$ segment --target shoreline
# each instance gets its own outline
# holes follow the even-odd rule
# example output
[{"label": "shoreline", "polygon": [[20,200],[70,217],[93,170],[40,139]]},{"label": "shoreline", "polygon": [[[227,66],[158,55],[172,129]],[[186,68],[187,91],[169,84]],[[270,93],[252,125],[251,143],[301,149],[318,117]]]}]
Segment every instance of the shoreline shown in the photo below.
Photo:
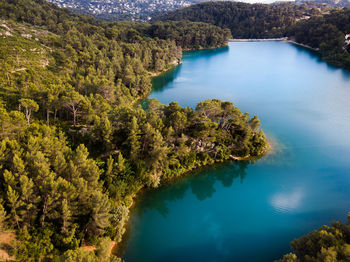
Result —
[{"label": "shoreline", "polygon": [[161,180],[158,186],[154,188],[152,187],[143,187],[139,188],[135,194],[131,196],[131,200],[129,205],[125,207],[127,207],[129,211],[128,218],[123,227],[124,231],[122,235],[122,238],[120,242],[115,242],[113,250],[113,254],[117,255],[118,257],[123,259],[123,255],[124,255],[127,247],[127,243],[131,226],[131,222],[130,215],[131,211],[135,206],[138,199],[141,195],[151,190],[153,190],[169,184],[173,182],[174,180],[179,179],[185,178],[187,176],[193,175],[199,170],[217,165],[218,164],[228,163],[229,161],[233,162],[248,161],[254,161],[263,157],[274,153],[274,147],[271,143],[269,138],[266,137],[267,147],[265,151],[261,155],[257,156],[251,156],[249,155],[241,157],[230,155],[227,159],[215,161],[207,164],[195,166],[189,169],[185,170],[180,174],[176,176],[164,178]]},{"label": "shoreline", "polygon": [[[269,139],[266,137],[267,148],[261,155],[257,156],[251,156],[249,155],[241,157],[237,156],[229,155],[227,159],[215,161],[207,164],[195,166],[184,171],[180,174],[176,176],[162,179],[159,184],[156,188],[169,184],[174,180],[179,179],[192,174],[199,170],[203,168],[207,168],[214,165],[230,161],[234,162],[245,161],[253,161],[260,158],[272,153],[274,148],[271,144]],[[126,250],[128,237],[131,224],[130,213],[135,206],[137,199],[145,192],[149,190],[154,190],[155,188],[140,187],[136,193],[131,196],[130,203],[126,207],[129,212],[127,219],[122,227],[123,232],[121,238],[121,242],[114,241],[114,245],[112,253],[123,259]],[[151,78],[157,77],[169,71],[182,64],[182,59],[177,59],[170,63],[168,68],[160,72],[148,72]],[[182,51],[207,50],[221,48],[228,46],[229,40],[227,44],[224,46],[206,49],[198,49],[184,50]],[[144,97],[146,98],[150,95],[148,94]],[[142,98],[137,100],[137,101],[142,100]],[[283,41],[281,40],[274,40],[277,41]]]},{"label": "shoreline", "polygon": [[262,42],[279,41],[287,41],[288,39],[288,37],[284,37],[280,38],[265,38],[261,39],[257,38],[253,39],[229,39],[229,42]]},{"label": "shoreline", "polygon": [[286,42],[299,46],[309,49],[316,52],[320,52],[318,48],[314,48],[310,46],[305,44],[299,43],[287,37],[283,37],[281,38],[274,38],[256,39],[229,39],[229,42]]},{"label": "shoreline", "polygon": [[228,43],[230,42],[230,38],[225,45],[222,45],[214,47],[204,47],[196,48],[184,49],[181,51],[185,52],[196,51],[207,50],[211,50],[223,48],[228,47]]},{"label": "shoreline", "polygon": [[[227,47],[230,40],[228,40],[227,44],[220,46],[205,48],[206,47],[201,47],[197,49],[194,48],[190,49],[184,49],[182,50],[182,54],[180,59],[177,59],[167,65],[169,67],[164,70],[159,72],[149,71],[148,73],[151,78],[157,77],[169,71],[182,64],[182,57],[184,52],[196,51],[207,50],[212,50],[216,49],[223,48]],[[149,95],[148,93],[147,97]]]},{"label": "shoreline", "polygon": [[290,40],[287,40],[286,42],[299,46],[309,49],[316,52],[319,52],[319,49],[318,48],[314,48],[308,45],[307,45],[300,43],[297,42],[293,40],[288,39]]},{"label": "shoreline", "polygon": [[[150,77],[153,78],[161,75],[168,72],[169,71],[182,64],[182,59],[180,58],[181,59],[177,59],[172,62],[168,65],[169,67],[162,71],[158,72],[152,72],[150,71],[148,72]],[[149,96],[149,94],[146,95]]]}]

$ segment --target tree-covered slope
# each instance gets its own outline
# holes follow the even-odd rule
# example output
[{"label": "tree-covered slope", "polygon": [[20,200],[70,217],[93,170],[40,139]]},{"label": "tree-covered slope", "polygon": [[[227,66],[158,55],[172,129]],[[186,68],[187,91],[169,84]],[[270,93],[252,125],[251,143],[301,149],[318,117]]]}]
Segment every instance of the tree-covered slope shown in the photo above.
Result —
[{"label": "tree-covered slope", "polygon": [[264,4],[252,4],[237,2],[225,1],[227,2],[209,2],[193,5],[189,7],[173,11],[163,15],[154,18],[155,21],[178,20],[185,20],[210,23],[211,24],[230,29],[234,38],[263,38],[280,37],[284,35],[286,29],[295,23],[299,19],[306,15],[312,15],[320,13],[319,9],[312,6],[304,5],[297,5],[289,3],[283,3],[270,5]]},{"label": "tree-covered slope", "polygon": [[344,8],[335,10],[323,16],[312,17],[310,19],[298,22],[295,26],[291,28],[288,34],[290,37],[294,38],[296,42],[308,45],[316,49],[319,49],[322,56],[326,61],[338,66],[344,67],[350,70],[350,57],[349,53],[350,49],[345,40],[345,35],[350,33],[350,8]]},{"label": "tree-covered slope", "polygon": [[154,23],[147,29],[146,33],[151,37],[156,37],[162,39],[169,39],[175,41],[176,45],[180,46],[185,50],[206,48],[219,47],[226,43],[228,39],[232,37],[230,31],[227,29],[219,29],[207,23],[197,22],[191,22],[189,25],[189,21],[170,21],[166,22],[158,22]]},{"label": "tree-covered slope", "polygon": [[335,9],[331,9],[326,5],[319,5],[309,2],[303,4],[281,3],[268,5],[264,4],[251,4],[236,2],[207,2],[176,10],[154,18],[155,21],[193,21],[204,22],[230,29],[233,38],[266,38],[287,36],[299,43],[307,45],[317,50],[319,50],[324,60],[334,65],[343,67],[350,68],[349,46],[345,41],[345,35],[350,33],[350,8]]},{"label": "tree-covered slope", "polygon": [[230,102],[223,102],[215,99],[202,102],[195,108],[182,108],[176,103],[162,105],[156,100],[148,101],[146,109],[134,103],[149,93],[151,73],[164,71],[180,59],[182,48],[207,48],[225,45],[229,35],[227,31],[214,26],[201,23],[177,22],[155,24],[113,23],[102,22],[86,16],[76,15],[40,0],[0,0],[0,237],[5,232],[13,232],[16,236],[12,245],[5,245],[0,238],[0,249],[4,249],[19,261],[118,261],[109,253],[110,247],[121,240],[128,217],[128,209],[134,196],[141,188],[158,186],[161,181],[175,177],[200,166],[228,159],[232,156],[259,156],[267,150],[266,140],[258,119],[243,113]]},{"label": "tree-covered slope", "polygon": [[[57,82],[60,75],[64,78],[66,83],[78,88],[85,96],[96,92],[109,101],[117,100],[121,103],[144,96],[150,91],[150,72],[160,72],[167,69],[170,65],[181,59],[181,47],[186,49],[199,48],[210,48],[226,45],[229,36],[226,31],[217,27],[201,23],[182,23],[180,27],[167,23],[166,27],[171,27],[172,31],[162,35],[163,26],[159,25],[157,31],[150,24],[104,23],[89,17],[74,15],[70,13],[44,1],[2,1],[0,3],[0,13],[2,18],[10,19],[20,22],[25,22],[35,26],[41,26],[51,34],[48,38],[40,38],[39,42],[44,46],[50,47],[54,51],[49,53],[52,59],[47,67]],[[12,37],[4,35],[3,40],[3,47],[17,40]],[[4,61],[9,63],[10,71],[19,70],[12,64],[12,59],[8,57]],[[11,34],[11,29],[3,28],[4,33]],[[29,33],[34,43],[35,34]],[[188,41],[179,41],[185,39],[184,32]],[[7,48],[2,48],[5,55]]]},{"label": "tree-covered slope", "polygon": [[279,262],[295,262],[306,261],[310,262],[337,261],[350,261],[350,212],[348,215],[348,220],[346,224],[339,222],[333,222],[331,226],[324,226],[306,235],[292,241],[291,246],[293,252],[284,256]]}]

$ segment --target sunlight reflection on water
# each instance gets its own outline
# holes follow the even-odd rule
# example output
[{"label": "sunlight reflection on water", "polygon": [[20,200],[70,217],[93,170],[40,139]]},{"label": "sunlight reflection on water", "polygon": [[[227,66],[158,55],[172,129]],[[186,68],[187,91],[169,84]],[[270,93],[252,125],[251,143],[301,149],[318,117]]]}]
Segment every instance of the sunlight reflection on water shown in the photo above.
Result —
[{"label": "sunlight reflection on water", "polygon": [[277,212],[284,213],[294,211],[298,208],[300,207],[303,196],[303,192],[299,189],[298,188],[293,191],[288,193],[285,192],[277,193],[273,195],[270,202]]}]

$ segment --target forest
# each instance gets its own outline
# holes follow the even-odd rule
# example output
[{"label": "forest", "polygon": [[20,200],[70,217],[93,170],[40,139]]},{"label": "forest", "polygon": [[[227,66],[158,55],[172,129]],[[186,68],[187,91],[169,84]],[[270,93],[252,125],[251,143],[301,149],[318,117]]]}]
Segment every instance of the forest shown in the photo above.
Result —
[{"label": "forest", "polygon": [[345,42],[345,35],[350,33],[350,8],[344,8],[342,9],[334,9],[328,14],[321,16],[313,17],[307,20],[300,21],[288,31],[288,36],[295,39],[296,42],[308,45],[318,50],[324,60],[334,65],[350,69],[350,54],[349,56],[350,47]]},{"label": "forest", "polygon": [[[338,66],[350,68],[349,48],[344,44],[345,34],[350,33],[350,8],[334,9],[325,15],[319,6],[282,4],[266,5],[222,2],[218,3],[205,3],[186,8],[155,19],[154,23],[113,22],[101,21],[89,16],[75,14],[42,0],[0,0],[0,235],[15,234],[11,243],[0,243],[0,248],[19,261],[121,261],[109,251],[122,239],[128,219],[129,208],[136,194],[143,188],[152,188],[201,166],[224,161],[236,156],[252,158],[262,156],[269,148],[258,118],[242,112],[230,102],[214,99],[200,102],[195,108],[181,107],[175,102],[163,106],[156,100],[145,99],[151,90],[151,77],[180,64],[183,50],[225,47],[229,38],[259,38],[287,36],[318,50],[326,61]],[[330,227],[326,226],[290,243],[294,252],[285,256],[282,261],[298,261],[349,260],[349,225],[336,222]]]},{"label": "forest", "polygon": [[209,24],[193,22],[172,22],[148,24],[105,22],[83,15],[77,15],[41,0],[0,0],[0,227],[0,236],[15,234],[11,243],[0,243],[0,249],[19,261],[121,261],[111,253],[111,248],[122,239],[128,219],[129,208],[135,195],[144,187],[156,187],[162,182],[184,174],[198,167],[226,160],[233,156],[258,157],[267,152],[268,146],[258,118],[242,112],[230,102],[226,102],[215,99],[201,102],[194,108],[181,107],[175,102],[163,106],[156,100],[146,100],[142,106],[139,102],[148,95],[151,89],[151,76],[164,71],[179,63],[184,49],[212,48],[226,45],[230,31]]},{"label": "forest", "polygon": [[308,261],[312,262],[327,261],[350,261],[350,213],[348,213],[347,219],[347,223],[333,222],[331,226],[324,226],[298,239],[293,240],[291,243],[291,247],[294,252],[286,255],[282,259],[276,262],[293,262]]},{"label": "forest", "polygon": [[233,38],[241,38],[245,39],[287,37],[294,41],[311,47],[319,52],[323,60],[333,65],[345,68],[350,70],[350,47],[345,42],[345,35],[350,33],[350,8],[333,8],[330,6],[311,2],[296,4],[288,3],[268,4],[252,4],[237,2],[229,2],[205,2],[157,16],[152,19],[155,21],[184,21],[203,22],[215,25],[230,30]]},{"label": "forest", "polygon": [[281,37],[285,35],[287,29],[298,21],[306,16],[312,16],[320,14],[331,7],[324,5],[312,4],[312,3],[296,5],[291,3],[265,4],[252,4],[240,2],[223,1],[221,2],[207,2],[198,4],[185,8],[176,10],[153,18],[154,21],[179,21],[184,20],[196,22],[206,22],[224,28],[230,29],[233,38],[268,38]]}]

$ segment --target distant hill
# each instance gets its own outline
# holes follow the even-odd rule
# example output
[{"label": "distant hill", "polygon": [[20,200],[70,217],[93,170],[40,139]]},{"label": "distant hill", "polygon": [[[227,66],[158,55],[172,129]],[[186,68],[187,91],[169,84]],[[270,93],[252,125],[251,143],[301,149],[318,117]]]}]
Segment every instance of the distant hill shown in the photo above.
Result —
[{"label": "distant hill", "polygon": [[282,3],[277,3],[269,5],[265,4],[253,4],[237,2],[224,1],[226,2],[209,2],[201,3],[167,13],[154,18],[153,21],[180,20],[185,20],[210,23],[221,27],[230,29],[234,38],[267,38],[284,36],[287,28],[293,25],[299,20],[308,18],[311,16],[321,14],[322,10],[317,4],[310,5],[306,4]]},{"label": "distant hill", "polygon": [[49,2],[55,3],[56,5],[87,14],[91,14],[102,19],[113,20],[122,20],[126,19],[133,20],[147,20],[155,13],[161,13],[189,6],[192,4],[200,2],[204,0],[112,0],[114,1],[108,0],[46,0]]},{"label": "distant hill", "polygon": [[350,0],[310,0],[297,0],[294,2],[299,3],[313,3],[324,4],[328,4],[334,7],[350,7]]}]

